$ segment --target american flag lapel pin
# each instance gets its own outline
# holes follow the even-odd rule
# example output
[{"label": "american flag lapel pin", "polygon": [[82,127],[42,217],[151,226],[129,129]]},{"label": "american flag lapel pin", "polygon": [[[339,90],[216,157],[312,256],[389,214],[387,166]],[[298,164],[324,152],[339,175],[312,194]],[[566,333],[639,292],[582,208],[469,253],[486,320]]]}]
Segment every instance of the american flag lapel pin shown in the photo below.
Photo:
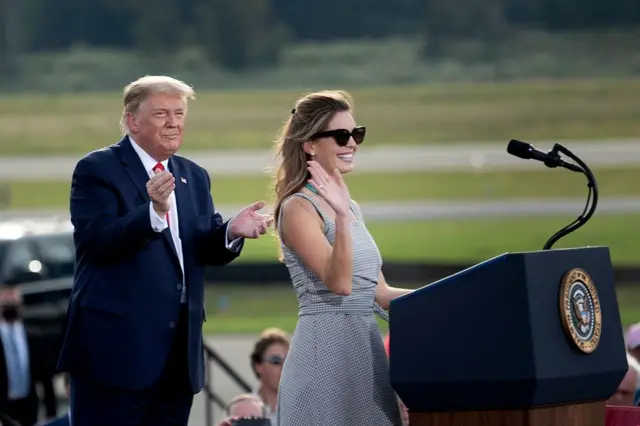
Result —
[{"label": "american flag lapel pin", "polygon": [[187,184],[187,179],[183,177],[180,178],[180,179],[183,184]]}]

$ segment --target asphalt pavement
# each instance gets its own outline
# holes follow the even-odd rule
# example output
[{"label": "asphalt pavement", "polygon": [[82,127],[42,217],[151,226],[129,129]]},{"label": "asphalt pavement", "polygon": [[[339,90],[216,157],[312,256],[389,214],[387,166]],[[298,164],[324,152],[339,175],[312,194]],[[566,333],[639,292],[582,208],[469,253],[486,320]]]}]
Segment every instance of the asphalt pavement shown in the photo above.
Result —
[{"label": "asphalt pavement", "polygon": [[[364,146],[356,155],[355,162],[358,171],[371,172],[469,171],[481,169],[490,170],[518,170],[545,167],[537,161],[519,159],[508,154],[506,148],[508,141],[496,143],[485,143],[481,142],[467,143],[438,144],[415,146],[397,146],[391,145],[368,147]],[[186,150],[181,154],[206,168],[213,175],[257,175],[266,173],[275,167],[273,152],[268,150],[214,151],[190,152]],[[82,155],[70,155],[66,156],[31,156],[9,157],[5,156],[0,158],[0,180],[36,180],[50,179],[61,180],[70,179],[75,165]],[[604,167],[627,166],[640,164],[640,139],[584,141],[578,140],[561,142],[592,167]],[[552,141],[535,142],[535,147],[544,152],[549,151],[553,145]]]}]

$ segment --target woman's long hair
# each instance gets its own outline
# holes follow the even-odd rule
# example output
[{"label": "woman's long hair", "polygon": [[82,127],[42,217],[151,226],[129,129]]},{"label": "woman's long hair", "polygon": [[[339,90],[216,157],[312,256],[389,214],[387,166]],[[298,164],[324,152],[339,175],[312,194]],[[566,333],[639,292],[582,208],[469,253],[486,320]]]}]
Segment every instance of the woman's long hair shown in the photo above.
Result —
[{"label": "woman's long hair", "polygon": [[[273,213],[275,231],[278,236],[278,227],[282,205],[285,199],[301,190],[309,178],[307,162],[311,157],[304,151],[304,144],[316,133],[323,131],[337,112],[350,111],[354,108],[351,96],[345,91],[322,91],[308,94],[298,99],[293,110],[281,129],[275,142],[277,167],[274,180],[275,201]],[[281,252],[279,260],[283,260]]]}]

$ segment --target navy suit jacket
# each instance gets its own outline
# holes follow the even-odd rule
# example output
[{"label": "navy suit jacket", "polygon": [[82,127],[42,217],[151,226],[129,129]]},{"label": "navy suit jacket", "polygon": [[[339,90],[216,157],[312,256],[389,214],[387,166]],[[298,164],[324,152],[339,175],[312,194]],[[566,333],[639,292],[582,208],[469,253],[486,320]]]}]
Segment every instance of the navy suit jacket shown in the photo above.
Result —
[{"label": "navy suit jacket", "polygon": [[189,375],[194,394],[203,389],[205,376],[202,325],[205,320],[204,303],[204,275],[206,265],[225,265],[238,256],[241,248],[234,252],[225,247],[227,224],[215,210],[210,192],[210,178],[205,170],[191,161],[175,155],[169,159],[169,169],[177,179],[175,191],[179,218],[179,229],[183,247],[184,277],[168,228],[159,233],[151,228],[148,196],[146,186],[149,176],[126,136],[117,144],[88,154],[77,163],[72,178],[70,205],[76,251],[76,266],[73,289],[67,313],[67,323],[58,363],[58,370],[75,374],[112,386],[135,390],[143,389],[158,380],[169,353],[180,308],[181,289],[183,278],[187,285],[189,317]]},{"label": "navy suit jacket", "polygon": [[55,419],[49,422],[44,424],[43,426],[70,426],[69,416],[68,413]]}]

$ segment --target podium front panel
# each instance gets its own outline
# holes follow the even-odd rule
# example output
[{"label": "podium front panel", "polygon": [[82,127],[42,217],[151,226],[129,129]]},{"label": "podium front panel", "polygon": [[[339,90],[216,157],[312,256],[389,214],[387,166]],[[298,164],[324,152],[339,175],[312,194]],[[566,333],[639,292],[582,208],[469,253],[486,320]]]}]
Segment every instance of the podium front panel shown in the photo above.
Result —
[{"label": "podium front panel", "polygon": [[[498,409],[518,409],[603,399],[611,395],[626,372],[627,365],[608,249],[603,247],[506,254],[481,263],[393,301],[390,310],[390,356],[392,384],[406,405],[415,411],[444,411]],[[571,341],[563,326],[561,311],[560,292],[563,278],[567,272],[577,268],[585,269],[592,278],[601,310],[601,333],[598,347],[590,353],[583,352]]]}]

